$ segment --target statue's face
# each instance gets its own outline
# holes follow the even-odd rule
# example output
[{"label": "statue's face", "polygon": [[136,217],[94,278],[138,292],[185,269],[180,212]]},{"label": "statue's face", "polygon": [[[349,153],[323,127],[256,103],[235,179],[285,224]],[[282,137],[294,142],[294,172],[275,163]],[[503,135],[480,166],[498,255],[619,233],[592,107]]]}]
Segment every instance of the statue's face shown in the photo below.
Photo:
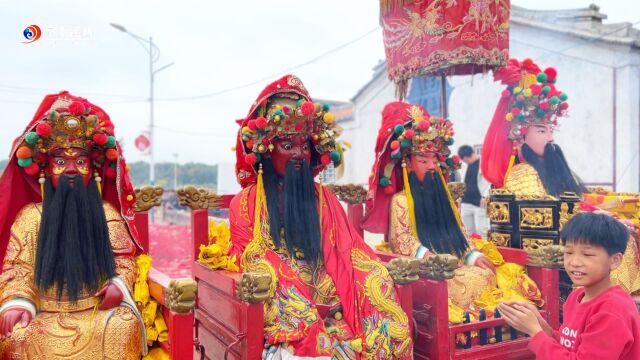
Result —
[{"label": "statue's face", "polygon": [[554,131],[552,127],[548,125],[533,125],[529,127],[528,131],[524,137],[524,142],[532,149],[534,153],[541,157],[544,155],[544,151],[546,144],[554,142],[553,135]]},{"label": "statue's face", "polygon": [[90,179],[93,170],[90,159],[89,154],[86,150],[79,148],[70,148],[66,149],[56,149],[49,157],[47,171],[47,175],[51,177],[52,183],[54,188],[57,188],[59,182],[59,178],[64,174],[69,178],[70,185],[73,186],[76,179],[79,175],[86,187]]},{"label": "statue's face", "polygon": [[432,152],[426,153],[418,153],[412,154],[410,160],[409,164],[409,168],[415,173],[419,181],[422,182],[424,179],[425,174],[429,171],[435,171],[439,164],[438,159],[436,154]]},{"label": "statue's face", "polygon": [[275,171],[279,177],[283,177],[286,172],[286,168],[289,161],[293,161],[297,164],[294,165],[298,171],[301,167],[301,162],[304,160],[310,164],[311,156],[311,150],[309,138],[305,135],[295,135],[285,138],[279,138],[275,140],[273,149],[270,155]]}]

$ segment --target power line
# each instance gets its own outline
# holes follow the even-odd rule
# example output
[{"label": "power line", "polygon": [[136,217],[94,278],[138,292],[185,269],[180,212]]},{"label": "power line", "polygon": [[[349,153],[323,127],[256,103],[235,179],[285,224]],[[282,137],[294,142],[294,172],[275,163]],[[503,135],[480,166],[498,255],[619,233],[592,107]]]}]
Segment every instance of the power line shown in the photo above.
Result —
[{"label": "power line", "polygon": [[351,40],[325,52],[307,61],[280,71],[276,73],[242,85],[204,94],[178,97],[156,98],[157,101],[177,101],[194,100],[213,97],[233,91],[238,90],[262,83],[273,78],[299,68],[315,62],[327,56],[345,48],[359,41],[377,31],[380,27],[376,27],[357,37]]},{"label": "power line", "polygon": [[[5,88],[12,91],[35,92],[41,93],[42,92],[46,92],[51,93],[60,91],[60,89],[43,88],[33,87],[16,86],[14,85],[0,84],[0,88]],[[121,94],[114,94],[90,92],[85,92],[82,94],[90,96],[108,97],[123,98],[143,100],[146,101],[144,97],[138,96],[129,95]]]}]

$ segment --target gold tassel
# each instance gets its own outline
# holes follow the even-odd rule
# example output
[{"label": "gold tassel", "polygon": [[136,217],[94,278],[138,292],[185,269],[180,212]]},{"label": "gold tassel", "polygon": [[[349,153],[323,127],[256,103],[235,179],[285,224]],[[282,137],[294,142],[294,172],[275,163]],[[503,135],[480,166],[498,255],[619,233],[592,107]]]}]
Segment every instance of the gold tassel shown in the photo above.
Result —
[{"label": "gold tassel", "polygon": [[514,145],[512,153],[509,160],[507,171],[506,171],[504,179],[508,179],[507,178],[511,170],[515,163],[515,159],[517,151],[517,149]]},{"label": "gold tassel", "polygon": [[418,238],[417,231],[417,226],[415,214],[415,210],[413,198],[411,191],[408,174],[408,170],[405,162],[402,163],[403,180],[404,190],[407,201],[408,210],[410,219],[411,232],[416,239]]},{"label": "gold tassel", "polygon": [[462,229],[463,227],[458,209],[452,196],[449,190],[449,186],[445,180],[440,168],[441,167],[437,167],[437,170],[438,174],[444,185],[447,196],[449,200],[450,205],[455,217],[457,223],[460,228]]},{"label": "gold tassel", "polygon": [[44,172],[41,171],[40,173],[39,180],[40,185],[41,195],[42,202],[44,202],[45,193],[44,190],[45,177]]},{"label": "gold tassel", "polygon": [[262,164],[260,164],[259,167],[256,188],[255,206],[254,213],[254,217],[253,240],[258,239],[261,237],[262,212],[263,208],[266,209],[266,197],[263,182],[263,173]]},{"label": "gold tassel", "polygon": [[97,172],[94,172],[94,179],[96,183],[97,188],[101,197],[102,197],[102,189],[101,182],[102,178],[99,176]]}]

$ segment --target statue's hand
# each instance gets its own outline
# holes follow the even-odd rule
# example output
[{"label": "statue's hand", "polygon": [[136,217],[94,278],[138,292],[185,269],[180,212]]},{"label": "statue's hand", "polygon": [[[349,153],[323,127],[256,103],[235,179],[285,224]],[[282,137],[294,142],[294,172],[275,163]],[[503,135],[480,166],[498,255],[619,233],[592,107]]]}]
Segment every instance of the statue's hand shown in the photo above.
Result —
[{"label": "statue's hand", "polygon": [[270,290],[272,282],[271,275],[265,272],[244,272],[241,279],[237,284],[236,283],[238,296],[240,300],[252,303],[258,303],[267,300],[271,297]]},{"label": "statue's hand", "polygon": [[438,254],[429,256],[420,263],[420,275],[435,280],[444,280],[454,278],[454,272],[459,266],[459,259],[453,255],[447,254]]},{"label": "statue's hand", "polygon": [[106,310],[114,308],[118,306],[122,303],[123,298],[123,294],[119,287],[113,283],[109,282],[98,291],[95,295],[96,297],[102,296],[104,297],[102,303],[97,307],[101,310]]},{"label": "statue's hand", "polygon": [[479,256],[476,260],[474,264],[476,266],[486,269],[491,270],[495,275],[496,271],[496,270],[495,266],[491,260],[484,256]]},{"label": "statue's hand", "polygon": [[19,307],[13,307],[4,311],[0,316],[0,340],[10,337],[13,330],[14,326],[20,322],[21,326],[24,327],[28,326],[32,319],[32,313],[26,309]]},{"label": "statue's hand", "polygon": [[419,262],[417,259],[401,258],[395,258],[388,262],[386,266],[388,270],[391,277],[396,284],[408,284],[412,282],[417,281],[419,278],[418,274],[419,270]]}]

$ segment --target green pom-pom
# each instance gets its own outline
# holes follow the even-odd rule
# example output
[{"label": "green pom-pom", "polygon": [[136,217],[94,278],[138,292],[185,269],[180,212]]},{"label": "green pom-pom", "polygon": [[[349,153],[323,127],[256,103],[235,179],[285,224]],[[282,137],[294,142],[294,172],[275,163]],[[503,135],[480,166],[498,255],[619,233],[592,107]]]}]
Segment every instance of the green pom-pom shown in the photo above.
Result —
[{"label": "green pom-pom", "polygon": [[25,136],[25,142],[31,145],[35,144],[39,138],[39,137],[36,132],[28,132]]},{"label": "green pom-pom", "polygon": [[540,83],[546,83],[548,79],[547,74],[543,72],[539,72],[537,76],[537,81]]},{"label": "green pom-pom", "polygon": [[549,99],[549,103],[552,105],[557,105],[560,101],[560,99],[556,96],[554,96]]},{"label": "green pom-pom", "polygon": [[394,159],[400,159],[402,155],[401,152],[398,151],[398,152],[391,154],[391,158]]},{"label": "green pom-pom", "polygon": [[51,120],[55,120],[58,116],[58,115],[57,111],[53,110],[51,111],[50,111],[49,115],[49,119]]},{"label": "green pom-pom", "polygon": [[385,177],[381,177],[379,181],[379,184],[384,187],[388,186],[390,183],[390,179]]},{"label": "green pom-pom", "polygon": [[254,153],[256,157],[256,162],[259,162],[261,159],[261,154],[257,152],[254,152]]},{"label": "green pom-pom", "polygon": [[519,101],[515,101],[517,102],[514,102],[513,106],[516,107],[520,109],[522,109],[524,105],[523,102]]},{"label": "green pom-pom", "polygon": [[396,125],[394,129],[394,132],[398,135],[402,134],[404,131],[404,126],[399,124],[400,125]]},{"label": "green pom-pom", "polygon": [[107,141],[105,144],[106,147],[109,148],[114,148],[116,145],[116,141],[115,137],[112,136],[108,136]]},{"label": "green pom-pom", "polygon": [[541,118],[545,116],[546,114],[546,112],[542,109],[537,109],[536,114],[536,116]]},{"label": "green pom-pom", "polygon": [[450,146],[453,145],[454,141],[454,139],[453,138],[449,138],[446,142],[446,144]]},{"label": "green pom-pom", "polygon": [[111,167],[109,168],[115,169],[113,170],[117,169],[117,164],[116,162],[112,162],[109,166]]},{"label": "green pom-pom", "polygon": [[275,111],[274,111],[273,115],[276,116],[284,116],[284,112],[280,109]]},{"label": "green pom-pom", "polygon": [[526,118],[524,114],[520,113],[522,114],[517,115],[517,117],[516,117],[518,121],[525,121]]},{"label": "green pom-pom", "polygon": [[32,163],[32,158],[22,158],[18,159],[18,165],[21,167],[27,167],[31,165]]},{"label": "green pom-pom", "polygon": [[328,112],[330,110],[330,106],[328,104],[324,104],[322,105],[322,109],[324,112]]},{"label": "green pom-pom", "polygon": [[453,164],[453,160],[451,158],[447,158],[445,162],[447,165],[448,166],[452,166]]},{"label": "green pom-pom", "polygon": [[559,99],[562,101],[567,101],[568,99],[568,95],[564,93],[563,93],[559,95]]},{"label": "green pom-pom", "polygon": [[551,88],[548,86],[544,86],[542,89],[542,93],[546,95],[546,94],[550,92]]},{"label": "green pom-pom", "polygon": [[330,157],[333,162],[335,162],[339,161],[341,157],[339,152],[334,150],[330,153]]},{"label": "green pom-pom", "polygon": [[408,139],[403,139],[400,143],[401,148],[408,148],[411,144],[410,140]]}]

